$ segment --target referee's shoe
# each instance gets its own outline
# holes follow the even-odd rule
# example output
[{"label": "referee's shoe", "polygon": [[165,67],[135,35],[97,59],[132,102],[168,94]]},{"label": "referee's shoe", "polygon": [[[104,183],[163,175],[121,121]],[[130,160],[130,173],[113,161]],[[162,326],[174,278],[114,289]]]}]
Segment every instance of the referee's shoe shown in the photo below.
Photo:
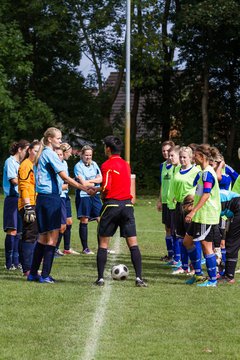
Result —
[{"label": "referee's shoe", "polygon": [[137,287],[147,287],[147,285],[143,280],[138,277],[137,276],[135,283]]}]

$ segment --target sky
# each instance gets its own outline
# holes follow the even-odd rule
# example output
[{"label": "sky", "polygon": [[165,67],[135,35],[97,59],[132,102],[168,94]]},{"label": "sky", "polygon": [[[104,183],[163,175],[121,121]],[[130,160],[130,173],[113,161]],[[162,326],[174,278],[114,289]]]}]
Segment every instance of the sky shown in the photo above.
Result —
[{"label": "sky", "polygon": [[[83,54],[80,64],[80,71],[83,73],[84,77],[88,77],[87,76],[93,69],[92,65],[89,59]],[[102,68],[102,72],[105,78],[107,78],[109,76],[110,72],[115,71],[115,69],[110,67],[105,66]]]}]

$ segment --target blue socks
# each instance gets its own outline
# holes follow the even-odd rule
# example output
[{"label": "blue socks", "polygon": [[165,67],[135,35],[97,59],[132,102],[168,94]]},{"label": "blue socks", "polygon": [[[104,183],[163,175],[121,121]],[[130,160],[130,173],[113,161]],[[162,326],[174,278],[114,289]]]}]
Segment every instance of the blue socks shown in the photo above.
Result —
[{"label": "blue socks", "polygon": [[24,273],[30,270],[32,262],[33,254],[35,246],[35,243],[27,242],[22,242],[22,248],[21,246],[22,254],[22,265],[23,273]]},{"label": "blue socks", "polygon": [[81,223],[80,221],[79,228],[79,236],[81,240],[83,251],[87,248],[88,248],[87,240],[88,238],[88,224],[85,223]]},{"label": "blue socks", "polygon": [[60,245],[63,235],[63,234],[59,232],[58,240],[56,245],[56,249],[59,249]]},{"label": "blue socks", "polygon": [[59,249],[62,238],[63,236],[64,240],[64,250],[68,250],[70,249],[70,245],[71,231],[72,225],[66,225],[66,229],[64,233],[59,233],[58,241],[56,245],[56,248]]},{"label": "blue socks", "polygon": [[167,236],[165,237],[166,245],[169,259],[170,257],[171,259],[174,253],[173,252],[173,240],[172,236]]},{"label": "blue socks", "polygon": [[206,264],[207,270],[209,277],[209,281],[211,281],[212,282],[217,280],[216,265],[216,257],[214,253],[213,254],[205,255],[206,260]]},{"label": "blue socks", "polygon": [[181,259],[182,265],[182,269],[187,270],[188,270],[188,262],[189,256],[186,248],[183,244],[183,240],[182,238],[178,238],[181,240],[179,241],[180,245]]},{"label": "blue socks", "polygon": [[72,226],[73,225],[68,225],[67,224],[66,229],[63,235],[64,239],[64,248],[65,250],[69,250],[70,248],[71,231]]},{"label": "blue socks", "polygon": [[226,261],[226,248],[221,248],[222,260],[222,261],[225,265]]},{"label": "blue socks", "polygon": [[178,262],[179,260],[180,262],[180,245],[179,238],[175,236],[173,236],[173,250],[174,256],[173,254],[174,261]]},{"label": "blue socks", "polygon": [[43,261],[42,274],[41,273],[42,278],[47,278],[50,274],[52,266],[55,250],[56,247],[54,246],[49,245],[45,245]]},{"label": "blue socks", "polygon": [[38,242],[37,241],[35,248],[34,247],[33,258],[30,273],[31,275],[36,276],[40,267],[44,254],[45,246],[47,246],[42,244]]},{"label": "blue socks", "polygon": [[5,254],[6,268],[9,269],[10,269],[13,264],[13,250],[14,246],[15,236],[7,234],[5,238]]},{"label": "blue socks", "polygon": [[200,276],[198,275],[202,275],[201,260],[201,256],[199,256],[199,252],[196,246],[194,245],[192,248],[187,250],[192,264],[195,271],[195,275]]}]

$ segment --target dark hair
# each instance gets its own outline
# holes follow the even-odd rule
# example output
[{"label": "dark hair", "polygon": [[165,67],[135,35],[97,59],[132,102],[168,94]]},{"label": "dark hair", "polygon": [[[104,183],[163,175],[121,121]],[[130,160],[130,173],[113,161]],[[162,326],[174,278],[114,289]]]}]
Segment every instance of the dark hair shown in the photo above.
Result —
[{"label": "dark hair", "polygon": [[27,147],[28,145],[29,147],[29,142],[26,140],[22,139],[17,142],[13,142],[11,145],[9,149],[9,153],[12,155],[15,155],[18,151],[19,148],[23,149]]},{"label": "dark hair", "polygon": [[211,156],[210,160],[219,163],[224,160],[224,159],[219,150],[215,147],[211,147]]},{"label": "dark hair", "polygon": [[39,145],[40,147],[40,141],[36,139],[35,139],[30,143],[25,156],[24,160],[29,157],[29,150],[33,149],[35,147],[33,146]]},{"label": "dark hair", "polygon": [[29,148],[29,149],[33,149],[35,147],[33,146],[40,145],[40,141],[36,139],[35,139],[30,143]]},{"label": "dark hair", "polygon": [[196,143],[191,143],[188,145],[187,146],[191,148],[194,153],[196,149],[196,148],[200,145]]},{"label": "dark hair", "polygon": [[[197,146],[196,151],[202,153],[207,159],[208,160],[213,160],[218,159],[216,160],[222,161],[223,159],[218,149],[217,148],[212,146],[208,144],[202,144]],[[219,160],[218,158],[219,156]]]},{"label": "dark hair", "polygon": [[170,146],[171,147],[175,146],[175,143],[173,141],[169,140],[165,141],[161,144],[162,149],[164,146]]},{"label": "dark hair", "polygon": [[103,139],[103,143],[108,147],[110,148],[112,154],[120,154],[122,150],[123,146],[122,140],[118,137],[113,135],[109,135],[111,136],[108,136]]},{"label": "dark hair", "polygon": [[194,195],[190,194],[186,196],[183,201],[183,205],[188,205],[193,203],[194,201]]}]

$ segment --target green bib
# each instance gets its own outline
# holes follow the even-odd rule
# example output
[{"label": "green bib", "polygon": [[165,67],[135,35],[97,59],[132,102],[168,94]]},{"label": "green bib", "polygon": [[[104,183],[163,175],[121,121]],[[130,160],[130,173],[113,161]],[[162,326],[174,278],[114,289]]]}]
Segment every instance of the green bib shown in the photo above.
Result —
[{"label": "green bib", "polygon": [[194,179],[195,179],[197,175],[200,171],[198,167],[194,166],[190,169],[190,170],[185,173],[177,172],[174,178],[173,188],[174,194],[176,201],[181,203],[187,195],[194,195],[195,193],[196,186],[193,186]]},{"label": "green bib", "polygon": [[181,167],[181,165],[176,165],[178,166],[173,166],[172,179],[171,178],[168,191],[167,200],[167,207],[172,210],[174,210],[176,207],[176,201],[174,195],[174,183],[176,174],[178,173]]},{"label": "green bib", "polygon": [[200,199],[203,194],[203,177],[206,172],[210,172],[213,176],[215,180],[215,184],[211,190],[210,197],[205,203],[196,213],[192,219],[194,222],[202,224],[215,225],[219,224],[221,208],[220,195],[218,181],[214,170],[209,164],[203,171],[198,181],[194,199],[194,207],[198,203]]},{"label": "green bib", "polygon": [[173,167],[172,165],[169,169],[167,169],[167,165],[166,160],[163,164],[161,175],[161,195],[162,203],[167,203],[167,198],[170,181],[172,177]]}]

